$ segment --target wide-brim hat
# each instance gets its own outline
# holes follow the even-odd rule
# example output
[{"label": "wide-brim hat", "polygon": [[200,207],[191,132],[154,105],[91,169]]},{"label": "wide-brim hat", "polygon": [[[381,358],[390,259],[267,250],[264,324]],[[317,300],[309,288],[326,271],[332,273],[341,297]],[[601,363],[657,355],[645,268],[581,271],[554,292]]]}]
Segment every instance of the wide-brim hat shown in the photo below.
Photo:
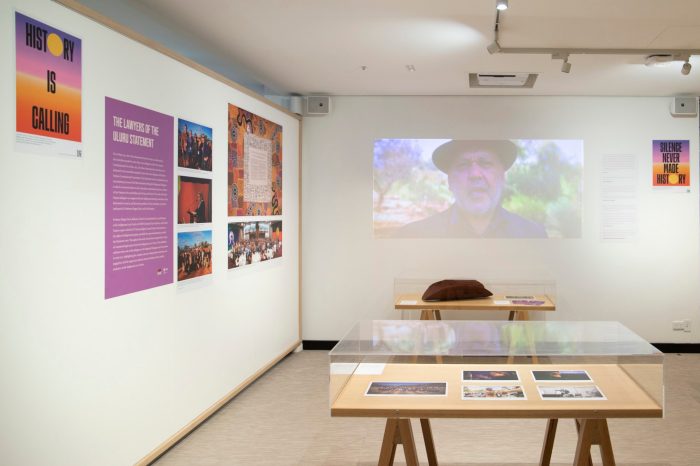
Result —
[{"label": "wide-brim hat", "polygon": [[517,147],[511,140],[451,140],[437,147],[434,151],[432,157],[433,163],[442,171],[447,173],[449,170],[455,157],[462,154],[484,151],[498,156],[503,164],[505,170],[508,170],[514,162],[517,156]]}]

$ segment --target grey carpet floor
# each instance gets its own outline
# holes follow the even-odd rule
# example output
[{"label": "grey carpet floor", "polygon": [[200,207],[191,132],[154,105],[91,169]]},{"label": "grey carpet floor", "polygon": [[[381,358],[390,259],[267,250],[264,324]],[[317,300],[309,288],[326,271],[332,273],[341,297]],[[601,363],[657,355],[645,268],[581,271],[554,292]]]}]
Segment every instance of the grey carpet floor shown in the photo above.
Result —
[{"label": "grey carpet floor", "polygon": [[[304,351],[287,357],[154,463],[158,466],[212,466],[235,465],[286,466],[368,466],[377,464],[385,420],[380,419],[350,418],[330,418],[328,394],[329,368],[327,351]],[[664,419],[610,420],[609,424],[617,465],[670,466],[700,466],[700,354],[667,354],[665,366],[666,411]],[[546,420],[497,420],[433,419],[431,423],[440,466],[534,466],[538,463]],[[559,424],[552,460],[553,465],[572,464],[576,442],[574,421],[562,420]],[[428,465],[418,422],[413,422],[420,463]],[[405,464],[402,449],[398,446],[395,465]],[[595,463],[600,461],[597,447],[593,447]]]}]

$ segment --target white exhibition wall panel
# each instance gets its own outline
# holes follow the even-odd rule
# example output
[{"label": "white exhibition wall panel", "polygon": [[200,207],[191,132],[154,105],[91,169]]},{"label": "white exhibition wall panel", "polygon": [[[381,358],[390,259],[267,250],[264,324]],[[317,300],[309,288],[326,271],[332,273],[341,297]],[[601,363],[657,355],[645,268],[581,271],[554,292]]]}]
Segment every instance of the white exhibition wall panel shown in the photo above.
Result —
[{"label": "white exhibition wall panel", "polygon": [[[2,224],[0,298],[0,365],[3,375],[0,384],[0,463],[16,465],[125,465],[138,461],[252,375],[284,353],[298,341],[299,120],[48,0],[14,0],[1,4],[0,29],[5,40],[0,47],[1,77],[0,152],[3,180],[0,184]],[[105,203],[105,96],[213,127],[213,271],[212,275],[104,300]],[[15,151],[14,10],[83,39],[83,158],[29,154]],[[283,126],[283,257],[240,269],[227,270],[227,114],[229,102]]]},{"label": "white exhibition wall panel", "polygon": [[[502,283],[555,282],[557,312],[534,314],[536,319],[575,320],[617,320],[654,342],[700,342],[700,295],[698,195],[698,118],[673,118],[669,111],[671,98],[553,97],[333,97],[333,110],[329,116],[305,119],[303,130],[303,241],[304,261],[302,282],[303,332],[304,340],[337,340],[359,319],[401,318],[393,308],[394,280],[472,278]],[[373,235],[373,144],[381,138],[472,139],[582,139],[584,150],[581,237],[557,239],[377,238]],[[601,240],[601,164],[605,155],[632,154],[637,163],[637,187],[638,225],[636,239],[626,242]],[[652,142],[655,138],[690,140],[691,192],[673,192],[667,188],[652,189]],[[691,333],[672,331],[672,320],[692,320]],[[495,319],[507,318],[504,313],[491,315]]]}]

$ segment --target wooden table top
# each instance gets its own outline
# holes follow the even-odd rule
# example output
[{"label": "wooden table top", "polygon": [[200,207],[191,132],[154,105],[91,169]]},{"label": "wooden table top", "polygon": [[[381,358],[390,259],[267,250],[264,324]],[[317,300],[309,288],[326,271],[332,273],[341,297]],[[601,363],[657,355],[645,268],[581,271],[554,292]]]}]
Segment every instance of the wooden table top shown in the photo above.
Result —
[{"label": "wooden table top", "polygon": [[517,299],[514,301],[541,301],[544,303],[539,305],[533,304],[517,304],[513,303],[513,299],[506,298],[506,295],[496,295],[486,298],[466,300],[444,301],[436,301],[426,302],[421,299],[422,294],[402,294],[397,297],[395,301],[395,310],[422,310],[427,309],[436,310],[491,310],[514,311],[554,311],[556,308],[554,303],[547,295],[535,295],[526,299]]},{"label": "wooden table top", "polygon": [[[497,365],[457,364],[386,364],[381,374],[371,375],[354,374],[342,381],[344,385],[331,405],[331,415],[342,417],[432,418],[572,418],[588,419],[611,418],[657,418],[663,416],[663,408],[618,364],[597,364],[583,365],[561,364],[501,364]],[[399,395],[365,396],[370,382],[447,382],[447,396]],[[603,400],[587,399],[569,399],[541,400],[536,386],[573,386],[596,385],[607,399]],[[462,399],[462,385],[496,386],[521,385],[527,399]],[[530,370],[567,370],[586,369],[593,382],[535,382]],[[462,370],[517,370],[520,382],[496,381],[492,382],[462,381]],[[651,385],[662,383],[661,366],[634,364],[648,374]]]}]

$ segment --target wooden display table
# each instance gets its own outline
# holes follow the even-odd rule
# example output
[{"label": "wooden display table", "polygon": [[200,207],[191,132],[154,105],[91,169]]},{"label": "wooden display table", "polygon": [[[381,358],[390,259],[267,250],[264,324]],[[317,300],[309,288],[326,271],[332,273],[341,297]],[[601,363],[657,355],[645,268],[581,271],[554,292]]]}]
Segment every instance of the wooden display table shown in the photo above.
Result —
[{"label": "wooden display table", "polygon": [[[586,365],[556,364],[556,370],[586,370],[592,379],[587,385],[596,385],[607,399],[601,400],[577,399],[542,400],[537,388],[552,382],[534,382],[530,370],[553,370],[552,364],[502,364],[498,365],[424,364],[385,364],[380,374],[368,375],[352,374],[331,406],[331,415],[343,417],[381,417],[387,420],[378,466],[392,465],[397,443],[403,444],[408,466],[418,465],[415,443],[410,422],[411,418],[420,418],[430,466],[438,464],[428,418],[538,418],[549,419],[539,465],[549,465],[558,418],[576,418],[578,435],[574,466],[584,466],[590,463],[590,446],[596,444],[600,446],[604,465],[611,466],[615,464],[606,418],[662,418],[663,408],[630,375],[622,366],[615,364],[596,364]],[[371,382],[435,382],[447,382],[447,394],[442,396],[410,395],[391,395],[369,396],[365,394]],[[490,399],[462,399],[462,386],[467,385],[521,385],[527,399],[504,400]],[[462,370],[517,370],[520,382],[462,382]],[[572,385],[572,382],[555,382],[559,385]]]},{"label": "wooden display table", "polygon": [[[467,300],[428,302],[421,300],[421,294],[402,294],[395,299],[395,310],[421,310],[421,320],[441,320],[441,311],[459,311],[470,310],[493,311],[509,311],[509,320],[529,320],[528,311],[555,311],[555,305],[547,295],[539,295],[529,296],[525,299],[506,297],[509,295],[495,295],[488,298]],[[542,304],[532,304],[535,302],[542,302]]]},{"label": "wooden display table", "polygon": [[[591,445],[600,445],[604,466],[614,466],[614,457],[607,424],[607,418],[658,418],[663,416],[663,354],[639,336],[618,322],[412,320],[384,321],[357,322],[330,353],[330,385],[331,415],[349,417],[382,417],[387,419],[379,461],[380,466],[393,465],[396,444],[402,443],[408,466],[418,465],[410,419],[420,419],[430,466],[438,465],[429,418],[536,418],[549,419],[539,465],[549,466],[557,423],[560,418],[577,420],[578,436],[574,466],[589,465]],[[477,309],[480,304],[470,301],[465,306],[454,302],[438,303],[448,308]],[[537,382],[532,370],[542,371]],[[496,309],[504,311],[500,303],[493,303]]]}]

